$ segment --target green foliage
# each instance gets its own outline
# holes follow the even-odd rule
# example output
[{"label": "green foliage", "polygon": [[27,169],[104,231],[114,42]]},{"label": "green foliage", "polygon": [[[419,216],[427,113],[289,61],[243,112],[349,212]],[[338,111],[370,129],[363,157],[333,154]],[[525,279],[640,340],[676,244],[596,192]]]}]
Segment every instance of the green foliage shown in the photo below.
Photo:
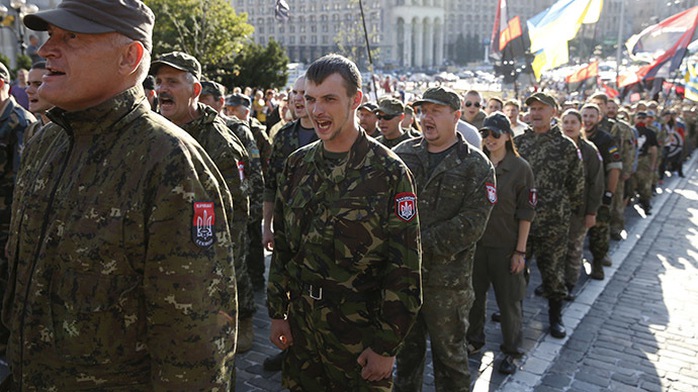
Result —
[{"label": "green foliage", "polygon": [[283,47],[275,40],[271,39],[266,47],[255,43],[251,43],[244,47],[235,60],[221,68],[219,73],[212,78],[228,87],[237,86],[243,87],[248,86],[262,88],[282,88],[287,83],[288,73],[287,66],[289,59]]},{"label": "green foliage", "polygon": [[32,62],[31,58],[27,55],[18,55],[16,59],[16,64],[15,71],[21,68],[23,68],[28,70],[31,68]]},{"label": "green foliage", "polygon": [[213,74],[218,74],[222,64],[230,63],[243,48],[254,29],[247,21],[247,13],[236,14],[230,2],[223,0],[147,0],[143,1],[155,12],[156,21],[153,33],[154,58],[161,54],[176,50],[185,52],[197,58],[202,65],[204,75]]}]

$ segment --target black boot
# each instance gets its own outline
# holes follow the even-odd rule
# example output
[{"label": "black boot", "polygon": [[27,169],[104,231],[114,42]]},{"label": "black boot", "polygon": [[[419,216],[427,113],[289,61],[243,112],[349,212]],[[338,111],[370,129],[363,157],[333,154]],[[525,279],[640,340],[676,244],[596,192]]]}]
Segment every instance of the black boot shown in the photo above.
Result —
[{"label": "black boot", "polygon": [[566,337],[566,331],[562,319],[561,315],[562,305],[562,301],[560,300],[549,299],[549,311],[550,333],[554,338],[558,338],[560,339]]},{"label": "black boot", "polygon": [[566,301],[573,301],[576,299],[576,295],[574,293],[573,295],[574,285],[568,285],[570,284],[566,285],[568,293],[566,297],[565,298]]}]

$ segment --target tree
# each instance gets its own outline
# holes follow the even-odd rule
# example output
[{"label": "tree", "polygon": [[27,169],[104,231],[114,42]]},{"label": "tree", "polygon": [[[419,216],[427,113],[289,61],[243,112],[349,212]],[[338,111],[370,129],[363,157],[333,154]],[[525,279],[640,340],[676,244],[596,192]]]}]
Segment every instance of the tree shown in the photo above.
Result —
[{"label": "tree", "polygon": [[245,46],[233,62],[227,64],[220,70],[225,71],[211,77],[226,86],[251,86],[263,88],[281,88],[286,85],[288,77],[288,71],[287,67],[289,59],[285,51],[281,45],[273,39],[270,40],[266,47],[255,43],[251,43]]},{"label": "tree", "polygon": [[223,0],[145,0],[144,2],[153,10],[156,20],[153,33],[154,57],[160,54],[176,50],[185,52],[197,58],[202,65],[204,75],[213,74],[218,74],[222,64],[232,62],[236,55],[243,49],[254,29],[247,21],[247,13],[236,14],[230,2]]},{"label": "tree", "polygon": [[468,61],[468,47],[467,42],[461,31],[457,38],[454,46],[455,54],[454,58],[456,63],[460,65],[465,65]]},{"label": "tree", "polygon": [[[337,53],[342,55],[352,60],[361,68],[367,68],[368,62],[368,57],[366,49],[366,39],[362,20],[358,0],[350,0],[349,5],[355,12],[354,17],[348,20],[342,21],[338,32],[334,37],[334,41],[337,47]],[[376,22],[377,14],[370,12],[365,14],[366,18],[367,28]],[[380,51],[376,44],[372,44],[371,56],[375,63],[378,58]],[[377,34],[375,31],[370,31],[368,35],[369,42],[375,42]]]}]

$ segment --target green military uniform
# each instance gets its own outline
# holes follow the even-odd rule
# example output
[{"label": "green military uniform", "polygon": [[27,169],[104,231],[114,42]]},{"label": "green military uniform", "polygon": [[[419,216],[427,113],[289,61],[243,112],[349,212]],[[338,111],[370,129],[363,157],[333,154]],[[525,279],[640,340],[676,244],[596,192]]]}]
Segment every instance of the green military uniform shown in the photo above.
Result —
[{"label": "green military uniform", "polygon": [[440,158],[427,151],[427,142],[423,137],[403,143],[394,150],[404,161],[415,176],[418,192],[423,252],[422,272],[424,292],[424,303],[417,322],[407,337],[404,349],[398,354],[395,387],[396,391],[411,391],[422,390],[427,334],[430,338],[434,367],[435,384],[440,391],[468,391],[470,387],[470,378],[467,355],[467,342],[463,336],[468,327],[468,314],[474,298],[472,279],[473,260],[476,242],[480,239],[496,198],[496,190],[493,166],[483,153],[473,148],[457,133],[458,142],[441,155],[442,161],[435,163]]},{"label": "green military uniform", "polygon": [[[249,156],[248,160],[242,162],[243,166],[243,170],[246,179],[244,187],[245,193],[249,201],[249,211],[244,229],[244,238],[241,242],[242,245],[240,253],[243,260],[247,264],[250,242],[248,235],[248,225],[252,224],[254,218],[255,223],[262,216],[264,184],[262,161],[256,142],[248,126],[242,121],[234,117],[224,117],[227,126],[242,143]],[[258,288],[264,287],[264,264],[263,261],[261,265],[246,265],[250,277],[253,287]]]},{"label": "green military uniform", "polygon": [[659,144],[657,140],[656,133],[649,127],[638,124],[636,128],[638,131],[638,148],[639,152],[637,169],[634,175],[636,185],[639,195],[639,202],[647,214],[649,213],[651,208],[652,188],[656,166],[653,170],[649,149],[652,147],[659,149]]},{"label": "green military uniform", "polygon": [[485,344],[486,296],[491,282],[494,287],[495,296],[501,315],[501,324],[503,341],[500,347],[503,353],[514,356],[519,356],[523,337],[522,330],[522,302],[525,295],[527,281],[525,272],[511,274],[512,256],[516,248],[519,235],[519,221],[533,221],[537,199],[537,192],[535,188],[533,173],[528,162],[508,151],[506,155],[496,168],[497,201],[492,211],[484,233],[476,248],[473,271],[473,283],[475,300],[469,314],[470,325],[467,334],[467,342],[476,347],[481,347]]},{"label": "green military uniform", "polygon": [[248,195],[250,187],[246,169],[241,173],[240,169],[245,167],[245,162],[249,162],[250,158],[241,141],[230,131],[225,122],[214,109],[200,102],[197,109],[201,116],[181,127],[197,140],[212,159],[224,179],[233,199],[233,211],[228,215],[232,215],[230,229],[234,247],[234,259],[236,274],[238,297],[238,310],[240,319],[252,317],[256,310],[253,291],[249,273],[244,257],[245,255],[243,243],[249,216],[249,199]]},{"label": "green military uniform", "polygon": [[[262,242],[262,222],[263,218],[262,205],[262,200],[255,194],[255,207],[252,211],[248,225],[249,247],[247,257],[247,265],[251,276],[256,287],[263,288],[265,265],[264,254],[264,250]],[[256,118],[250,118],[249,127],[256,141],[261,160],[263,174],[268,171],[268,164],[271,152],[271,143],[266,132],[266,126],[262,125]]]},{"label": "green military uniform", "polygon": [[[274,139],[271,150],[268,170],[265,174],[265,189],[263,198],[265,202],[274,202],[279,182],[286,160],[291,153],[303,146],[315,141],[318,139],[314,129],[308,129],[301,127],[300,120],[296,120],[287,124],[281,128]],[[303,133],[307,137],[308,143],[302,145],[301,136]]]},{"label": "green military uniform", "polygon": [[622,178],[630,178],[633,172],[633,167],[635,167],[636,151],[636,143],[635,136],[630,124],[617,118],[610,129],[610,133],[619,149],[619,153],[621,157],[622,167],[621,175],[619,180],[612,200],[610,229],[613,236],[617,238],[624,229],[625,225],[624,214],[626,205],[625,196],[625,180]]},{"label": "green military uniform", "polygon": [[[15,182],[15,176],[19,167],[20,157],[25,144],[25,135],[27,131],[31,132],[38,123],[32,114],[20,106],[11,95],[1,108],[0,119],[0,246],[6,244],[8,238],[12,207],[12,201]],[[0,293],[4,293],[7,287],[7,262],[4,251],[0,253]],[[9,335],[9,331],[4,325],[0,324],[0,354],[4,353]]]},{"label": "green military uniform", "polygon": [[334,391],[391,390],[392,379],[370,382],[363,379],[356,358],[368,347],[381,356],[395,356],[415,320],[421,303],[419,220],[417,214],[412,176],[396,155],[369,137],[362,130],[345,158],[333,159],[326,157],[320,141],[303,147],[288,158],[275,204],[274,224],[275,244],[269,278],[267,298],[270,318],[278,320],[288,316],[294,343],[287,351],[283,367],[283,384],[293,391]]},{"label": "green military uniform", "polygon": [[567,246],[567,263],[565,263],[565,283],[569,292],[576,285],[581,271],[584,240],[588,230],[585,225],[585,216],[590,215],[596,215],[601,203],[606,184],[604,173],[603,159],[595,145],[580,136],[577,142],[577,145],[582,155],[584,167],[584,193],[582,207],[578,210],[573,212],[570,221],[570,228]]},{"label": "green military uniform", "polygon": [[234,387],[232,380],[237,315],[236,288],[229,223],[232,200],[223,179],[212,160],[192,137],[151,111],[139,85],[89,109],[73,113],[54,108],[48,113],[52,121],[27,146],[33,159],[24,162],[17,180],[17,188],[9,245],[10,283],[4,299],[3,321],[11,330],[8,357],[15,383],[21,384],[23,391],[120,390],[137,391],[174,390],[228,390]]},{"label": "green military uniform", "polygon": [[562,300],[566,296],[567,292],[564,282],[564,276],[570,216],[581,208],[584,192],[584,174],[581,154],[572,140],[562,134],[557,125],[541,135],[530,130],[515,138],[515,143],[521,156],[529,162],[535,177],[538,194],[538,202],[536,210],[536,219],[532,224],[527,253],[528,258],[535,254],[537,264],[542,276],[542,280],[545,296],[556,301]]},{"label": "green military uniform", "polygon": [[[599,279],[604,278],[602,261],[608,254],[610,238],[610,228],[612,195],[607,189],[602,204],[599,208],[596,219],[596,224],[589,229],[589,247],[593,257],[593,267],[592,278]],[[615,170],[622,171],[622,166],[621,155],[616,143],[610,134],[600,129],[596,128],[591,130],[586,130],[588,140],[596,146],[603,159],[604,171],[604,186],[608,185],[606,182],[610,171]]]},{"label": "green military uniform", "polygon": [[413,137],[407,130],[403,130],[403,133],[398,137],[394,139],[386,139],[384,135],[381,135],[375,138],[382,144],[391,149],[406,140],[412,139]]}]

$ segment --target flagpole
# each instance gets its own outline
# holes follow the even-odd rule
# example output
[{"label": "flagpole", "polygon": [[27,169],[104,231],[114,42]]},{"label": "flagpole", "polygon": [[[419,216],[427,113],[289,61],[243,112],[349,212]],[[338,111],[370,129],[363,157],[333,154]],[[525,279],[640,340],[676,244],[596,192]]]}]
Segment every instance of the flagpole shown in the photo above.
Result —
[{"label": "flagpole", "polygon": [[620,20],[619,25],[617,41],[616,64],[616,87],[620,92],[619,85],[619,69],[621,61],[622,45],[622,36],[624,23],[625,11],[625,0],[621,0]]},{"label": "flagpole", "polygon": [[369,39],[367,30],[362,2],[362,0],[359,0],[359,4],[360,8],[362,22],[364,33],[369,62],[369,68],[371,80],[371,84],[373,88],[374,93],[376,97],[376,100],[378,100],[378,92],[376,87],[375,80],[373,73],[374,69],[373,68],[373,64],[371,52]]}]

